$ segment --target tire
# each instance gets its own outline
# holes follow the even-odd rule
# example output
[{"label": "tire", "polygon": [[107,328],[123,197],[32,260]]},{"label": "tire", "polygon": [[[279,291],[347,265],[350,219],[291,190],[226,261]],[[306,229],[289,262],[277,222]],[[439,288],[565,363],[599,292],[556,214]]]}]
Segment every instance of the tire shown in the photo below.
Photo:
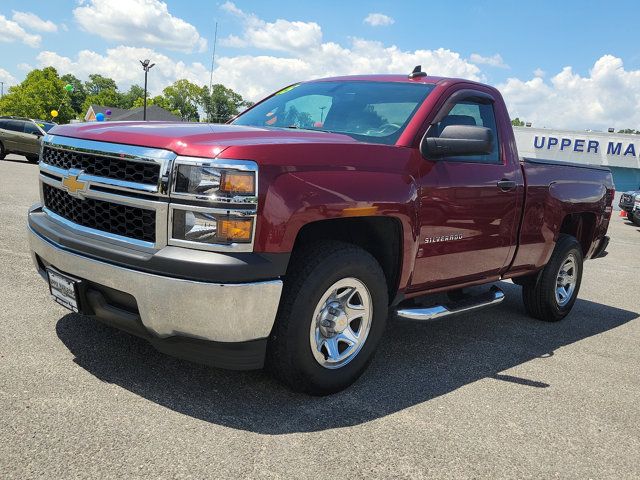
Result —
[{"label": "tire", "polygon": [[634,212],[630,212],[632,213],[628,213],[628,220],[632,222],[634,225],[639,226],[640,226],[640,214],[634,214]]},{"label": "tire", "polygon": [[[564,234],[560,234],[554,250],[549,261],[543,270],[539,272],[534,281],[524,282],[522,290],[525,309],[530,316],[545,321],[553,322],[560,321],[569,314],[576,300],[580,287],[583,268],[583,258],[581,246],[574,237]],[[567,273],[572,271],[573,280],[564,285],[573,285],[569,292],[564,288],[565,297],[556,295],[557,283],[560,278],[561,268],[566,268]],[[565,276],[565,282],[570,277]]]},{"label": "tire", "polygon": [[[295,391],[316,395],[325,395],[337,392],[347,387],[359,378],[370,362],[384,330],[388,313],[388,293],[385,275],[375,258],[363,249],[347,243],[332,241],[322,241],[295,252],[285,278],[283,292],[275,324],[268,342],[266,367],[276,378]],[[348,306],[331,303],[330,292],[336,292]],[[355,332],[359,334],[351,339],[362,340],[349,346],[341,337]],[[331,350],[336,354],[333,358],[328,350],[333,338],[335,345]],[[327,317],[329,311],[340,315]],[[357,310],[354,316],[348,317],[345,312],[353,313]],[[327,318],[336,319],[332,326]],[[343,360],[337,361],[338,357],[346,355]]]},{"label": "tire", "polygon": [[6,152],[3,144],[0,141],[0,160],[4,159],[6,155]]},{"label": "tire", "polygon": [[39,156],[38,156],[28,155],[30,156],[26,156],[28,162],[33,164],[37,164],[39,161]]}]

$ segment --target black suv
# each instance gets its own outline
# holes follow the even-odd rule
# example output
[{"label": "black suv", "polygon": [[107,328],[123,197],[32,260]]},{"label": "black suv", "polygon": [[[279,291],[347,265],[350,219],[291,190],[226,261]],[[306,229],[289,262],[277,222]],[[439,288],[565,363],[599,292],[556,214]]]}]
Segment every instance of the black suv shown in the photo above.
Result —
[{"label": "black suv", "polygon": [[56,123],[20,117],[8,116],[2,116],[0,119],[0,159],[3,159],[7,154],[12,153],[26,156],[27,160],[32,163],[37,163],[40,150],[41,139]]}]

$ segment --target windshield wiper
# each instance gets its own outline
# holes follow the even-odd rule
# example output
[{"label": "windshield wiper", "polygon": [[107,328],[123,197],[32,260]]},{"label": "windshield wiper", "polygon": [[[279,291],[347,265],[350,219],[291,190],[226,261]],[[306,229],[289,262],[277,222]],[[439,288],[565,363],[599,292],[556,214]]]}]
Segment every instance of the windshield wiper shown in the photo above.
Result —
[{"label": "windshield wiper", "polygon": [[326,133],[333,133],[332,131],[315,128],[307,128],[301,127],[294,125],[290,125],[286,127],[283,128],[292,129],[297,129],[309,131],[323,132]]}]

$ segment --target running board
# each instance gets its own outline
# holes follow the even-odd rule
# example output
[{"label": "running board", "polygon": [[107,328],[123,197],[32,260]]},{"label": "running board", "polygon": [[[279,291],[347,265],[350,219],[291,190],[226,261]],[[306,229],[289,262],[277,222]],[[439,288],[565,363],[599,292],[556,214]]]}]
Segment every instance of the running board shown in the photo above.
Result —
[{"label": "running board", "polygon": [[453,302],[445,305],[436,305],[431,307],[419,308],[407,308],[401,309],[396,312],[397,316],[403,319],[426,321],[431,321],[440,319],[444,317],[467,312],[483,308],[500,303],[504,300],[505,295],[503,291],[496,286],[492,286],[488,292],[478,295],[469,297],[457,302]]}]

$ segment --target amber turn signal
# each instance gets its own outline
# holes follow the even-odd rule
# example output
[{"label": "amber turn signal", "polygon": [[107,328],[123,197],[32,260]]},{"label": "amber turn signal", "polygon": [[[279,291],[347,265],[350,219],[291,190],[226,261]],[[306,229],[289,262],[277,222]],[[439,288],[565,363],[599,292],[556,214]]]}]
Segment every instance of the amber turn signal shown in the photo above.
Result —
[{"label": "amber turn signal", "polygon": [[220,191],[227,193],[236,194],[251,195],[255,194],[255,186],[254,188],[255,177],[253,172],[244,172],[223,170],[220,181]]},{"label": "amber turn signal", "polygon": [[218,222],[218,236],[230,242],[247,242],[251,241],[253,221],[250,219],[220,219]]}]

